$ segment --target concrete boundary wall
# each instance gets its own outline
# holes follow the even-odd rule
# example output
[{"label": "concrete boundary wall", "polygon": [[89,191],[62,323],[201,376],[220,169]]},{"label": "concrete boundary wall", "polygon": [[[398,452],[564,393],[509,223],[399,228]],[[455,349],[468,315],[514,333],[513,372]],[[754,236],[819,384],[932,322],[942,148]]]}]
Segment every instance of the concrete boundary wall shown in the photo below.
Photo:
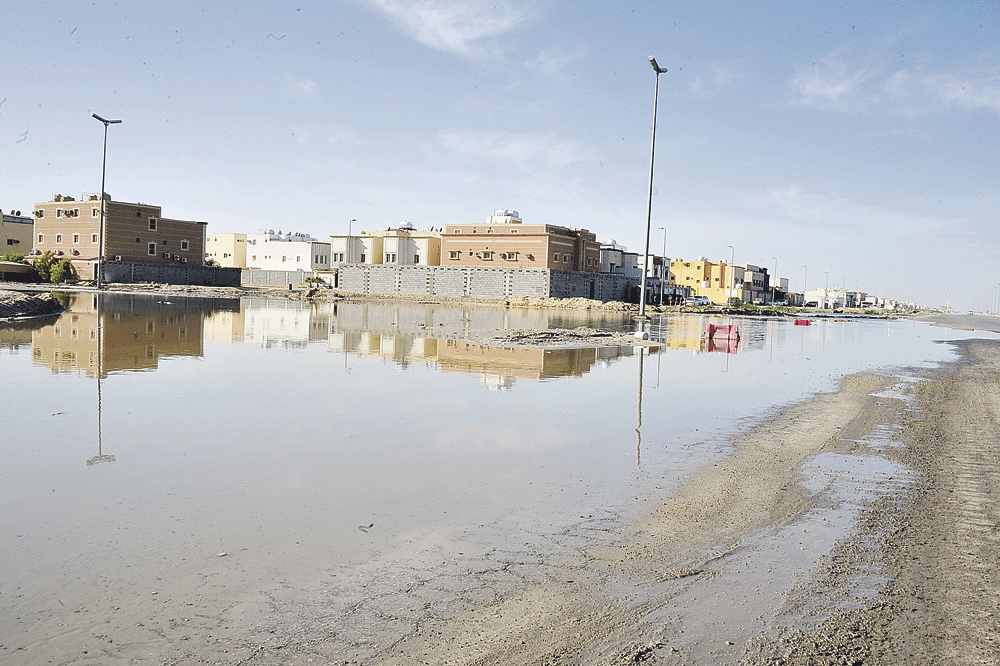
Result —
[{"label": "concrete boundary wall", "polygon": [[241,283],[240,269],[204,266],[188,266],[184,264],[147,264],[124,262],[104,262],[103,280],[108,283],[136,283],[143,282],[165,284],[234,287],[239,287]]},{"label": "concrete boundary wall", "polygon": [[301,285],[305,283],[305,278],[311,276],[312,272],[300,271],[284,271],[253,269],[243,269],[241,272],[241,284],[273,286]]},{"label": "concrete boundary wall", "polygon": [[547,269],[457,267],[419,266],[400,266],[355,264],[338,267],[338,286],[342,289],[358,293],[416,295],[494,299],[517,297],[589,298],[602,301],[628,301],[633,280],[623,275],[590,273]]}]

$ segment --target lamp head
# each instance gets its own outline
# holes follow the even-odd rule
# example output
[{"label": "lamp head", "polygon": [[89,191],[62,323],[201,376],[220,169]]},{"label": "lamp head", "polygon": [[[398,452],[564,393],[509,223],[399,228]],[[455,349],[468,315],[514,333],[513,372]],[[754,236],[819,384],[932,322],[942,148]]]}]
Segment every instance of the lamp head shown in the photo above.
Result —
[{"label": "lamp head", "polygon": [[663,68],[659,67],[654,57],[655,56],[649,56],[649,60],[652,67],[657,74],[668,72],[667,68]]}]

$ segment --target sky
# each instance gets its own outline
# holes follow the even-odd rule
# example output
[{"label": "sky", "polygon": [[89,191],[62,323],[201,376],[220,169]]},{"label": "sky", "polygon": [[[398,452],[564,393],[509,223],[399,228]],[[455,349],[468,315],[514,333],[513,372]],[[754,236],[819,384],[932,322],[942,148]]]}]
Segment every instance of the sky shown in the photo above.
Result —
[{"label": "sky", "polygon": [[[208,221],[208,232],[299,231],[324,240],[331,234],[384,229],[409,221],[419,229],[482,221],[496,209],[517,209],[525,222],[584,228],[642,254],[645,248],[654,89],[659,78],[650,252],[687,260],[700,257],[766,266],[796,289],[840,286],[930,306],[985,309],[1000,295],[997,212],[1000,208],[1000,4],[985,1],[809,2],[569,2],[557,0],[331,0],[291,3],[21,1],[4,8],[0,102],[0,209],[27,211],[56,194],[100,193],[104,126],[90,114],[124,121],[108,130],[106,191],[116,200],[160,205],[168,218]],[[652,54],[667,71],[657,77],[647,59]]]}]

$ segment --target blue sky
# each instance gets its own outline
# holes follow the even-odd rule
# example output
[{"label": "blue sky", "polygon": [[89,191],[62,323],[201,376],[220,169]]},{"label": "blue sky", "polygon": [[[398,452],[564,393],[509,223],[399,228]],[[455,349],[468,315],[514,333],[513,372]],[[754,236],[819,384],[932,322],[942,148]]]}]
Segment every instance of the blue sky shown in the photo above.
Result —
[{"label": "blue sky", "polygon": [[0,208],[25,210],[57,193],[99,192],[103,127],[90,113],[124,120],[109,131],[107,189],[115,199],[161,205],[166,216],[208,221],[210,232],[293,230],[323,237],[353,229],[382,229],[410,220],[420,229],[482,220],[496,208],[516,208],[526,222],[584,227],[641,253],[644,239],[654,78],[648,55],[670,70],[661,75],[651,249],[662,252],[664,226],[668,257],[727,259],[766,265],[800,289],[839,285],[932,305],[981,308],[1000,280],[996,216],[1000,206],[1000,35],[997,4],[984,2],[701,3],[387,0],[279,4],[178,2],[32,2],[5,8],[3,85],[0,91]]}]

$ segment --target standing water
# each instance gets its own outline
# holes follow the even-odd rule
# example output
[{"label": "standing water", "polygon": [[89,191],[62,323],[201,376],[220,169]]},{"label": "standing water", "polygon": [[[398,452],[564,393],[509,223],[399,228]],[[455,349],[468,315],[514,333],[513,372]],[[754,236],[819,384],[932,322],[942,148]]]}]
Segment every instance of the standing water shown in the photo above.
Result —
[{"label": "standing water", "polygon": [[373,660],[426,621],[476,612],[581,547],[610,543],[648,513],[649,501],[668,495],[701,468],[727,456],[731,435],[814,393],[833,390],[846,373],[934,364],[952,358],[950,347],[935,342],[972,336],[905,320],[815,320],[812,326],[794,326],[790,320],[740,320],[740,344],[708,351],[702,334],[712,317],[674,315],[653,320],[651,347],[507,349],[463,342],[474,330],[588,327],[629,331],[634,324],[622,313],[498,309],[418,304],[199,299],[87,294],[72,296],[69,311],[58,317],[0,326],[0,404],[6,417],[0,444],[0,544],[0,660],[9,663],[103,663],[105,658],[152,660],[186,654],[227,663],[278,635],[328,639],[327,656]]}]

